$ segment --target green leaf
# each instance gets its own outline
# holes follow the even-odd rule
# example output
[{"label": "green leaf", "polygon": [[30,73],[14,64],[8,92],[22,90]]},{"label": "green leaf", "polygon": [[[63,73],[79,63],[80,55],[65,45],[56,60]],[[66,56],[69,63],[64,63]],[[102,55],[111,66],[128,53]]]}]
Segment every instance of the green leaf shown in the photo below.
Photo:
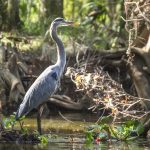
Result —
[{"label": "green leaf", "polygon": [[48,144],[48,137],[45,135],[41,135],[38,137],[42,145],[43,144],[45,144],[43,145]]},{"label": "green leaf", "polygon": [[141,123],[137,126],[136,131],[138,135],[139,135],[143,133],[144,129],[144,125]]},{"label": "green leaf", "polygon": [[19,121],[21,121],[25,119],[25,115],[20,118],[19,117]]},{"label": "green leaf", "polygon": [[88,144],[92,143],[94,139],[93,134],[92,132],[86,132],[86,143]]}]

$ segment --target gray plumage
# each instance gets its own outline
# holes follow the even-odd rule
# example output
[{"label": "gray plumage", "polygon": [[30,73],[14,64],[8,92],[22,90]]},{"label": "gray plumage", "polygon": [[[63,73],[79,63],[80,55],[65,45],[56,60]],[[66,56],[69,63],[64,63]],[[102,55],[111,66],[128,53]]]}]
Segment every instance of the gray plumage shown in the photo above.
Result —
[{"label": "gray plumage", "polygon": [[71,25],[74,23],[72,22],[66,21],[62,18],[56,18],[52,23],[50,29],[50,34],[52,38],[56,43],[57,49],[57,61],[55,65],[50,66],[44,70],[31,86],[28,90],[16,114],[16,120],[23,116],[23,115],[27,115],[32,109],[37,108],[38,108],[38,106],[48,100],[49,97],[54,94],[59,84],[66,62],[66,55],[65,53],[63,44],[57,35],[57,27],[60,26],[66,26]]}]

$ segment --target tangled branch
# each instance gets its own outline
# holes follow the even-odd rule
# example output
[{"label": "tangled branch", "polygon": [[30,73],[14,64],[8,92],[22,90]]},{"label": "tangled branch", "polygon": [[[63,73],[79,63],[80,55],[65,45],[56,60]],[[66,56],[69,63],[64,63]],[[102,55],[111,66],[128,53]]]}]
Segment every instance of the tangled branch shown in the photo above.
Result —
[{"label": "tangled branch", "polygon": [[149,31],[150,27],[150,1],[148,0],[135,1],[131,0],[126,0],[124,4],[125,4],[125,7],[126,19],[123,18],[123,19],[126,23],[125,27],[126,29],[129,33],[129,42],[128,47],[127,54],[129,54],[131,53],[131,49],[135,44],[135,39],[139,39],[141,41],[138,43],[144,43],[146,42],[144,38],[141,37],[142,31],[144,35],[143,26],[144,24]]},{"label": "tangled branch", "polygon": [[[115,122],[115,120],[119,120],[125,118],[136,119],[140,119],[150,113],[150,111],[146,111],[142,109],[141,104],[141,98],[136,97],[132,96],[125,92],[121,85],[112,79],[108,73],[104,71],[102,67],[95,67],[93,72],[83,72],[83,71],[85,67],[86,66],[82,65],[83,66],[75,69],[75,68],[68,67],[66,74],[68,76],[69,76],[76,85],[77,91],[81,91],[84,95],[86,95],[92,99],[94,103],[89,109],[94,110],[92,111],[99,110],[103,110],[102,116],[106,110],[109,110],[110,114],[114,119]],[[150,101],[149,99],[145,99],[143,100]]]}]

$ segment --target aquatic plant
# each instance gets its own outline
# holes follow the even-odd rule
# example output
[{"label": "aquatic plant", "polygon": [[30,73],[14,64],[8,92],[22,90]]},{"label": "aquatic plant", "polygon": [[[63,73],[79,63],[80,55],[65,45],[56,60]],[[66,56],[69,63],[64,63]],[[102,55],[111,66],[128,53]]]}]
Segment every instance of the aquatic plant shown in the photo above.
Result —
[{"label": "aquatic plant", "polygon": [[112,140],[119,140],[123,141],[132,140],[140,136],[144,129],[143,125],[138,121],[136,120],[130,120],[125,122],[120,125],[121,124],[114,124],[98,123],[88,127],[86,131],[86,143],[91,143],[96,142],[96,143],[101,141]]}]

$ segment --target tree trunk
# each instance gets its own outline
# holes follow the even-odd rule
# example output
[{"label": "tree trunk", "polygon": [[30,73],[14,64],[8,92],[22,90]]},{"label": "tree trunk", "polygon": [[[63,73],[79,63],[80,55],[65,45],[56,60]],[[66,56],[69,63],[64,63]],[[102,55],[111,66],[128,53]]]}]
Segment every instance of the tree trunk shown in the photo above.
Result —
[{"label": "tree trunk", "polygon": [[19,1],[17,0],[8,0],[7,9],[7,14],[8,28],[9,30],[13,29],[17,29],[15,28],[19,27],[20,22],[19,13],[19,5],[18,7]]},{"label": "tree trunk", "polygon": [[0,14],[0,29],[2,30],[6,29],[6,28],[7,20],[6,22],[7,15],[6,11],[7,7],[7,1],[0,1],[0,11],[1,9]]},{"label": "tree trunk", "polygon": [[[146,111],[150,111],[150,33],[149,29],[150,27],[149,23],[150,23],[149,19],[149,15],[147,15],[149,11],[150,7],[148,4],[149,4],[149,0],[137,1],[133,1],[127,0],[124,2],[125,6],[126,19],[131,21],[126,21],[126,28],[129,33],[129,47],[127,53],[128,55],[129,53],[129,63],[128,61],[129,67],[129,71],[137,92],[137,95],[141,98],[141,102],[143,107]],[[150,128],[150,117],[149,112],[143,119],[142,117],[142,122],[145,126],[145,130],[143,134],[144,134],[145,136]]]},{"label": "tree trunk", "polygon": [[54,18],[59,17],[63,17],[63,0],[41,0],[41,6],[40,11],[41,9],[40,13],[41,11],[40,15],[40,19],[43,25],[44,22],[45,26],[48,22],[49,24],[49,19],[51,22]]},{"label": "tree trunk", "polygon": [[52,19],[50,18],[54,19],[56,17],[63,17],[63,0],[41,0],[41,16],[47,18],[48,20],[48,18]]},{"label": "tree trunk", "polygon": [[50,1],[49,6],[49,13],[51,17],[52,15],[52,18],[59,17],[63,17],[63,0],[50,0],[49,3]]}]

